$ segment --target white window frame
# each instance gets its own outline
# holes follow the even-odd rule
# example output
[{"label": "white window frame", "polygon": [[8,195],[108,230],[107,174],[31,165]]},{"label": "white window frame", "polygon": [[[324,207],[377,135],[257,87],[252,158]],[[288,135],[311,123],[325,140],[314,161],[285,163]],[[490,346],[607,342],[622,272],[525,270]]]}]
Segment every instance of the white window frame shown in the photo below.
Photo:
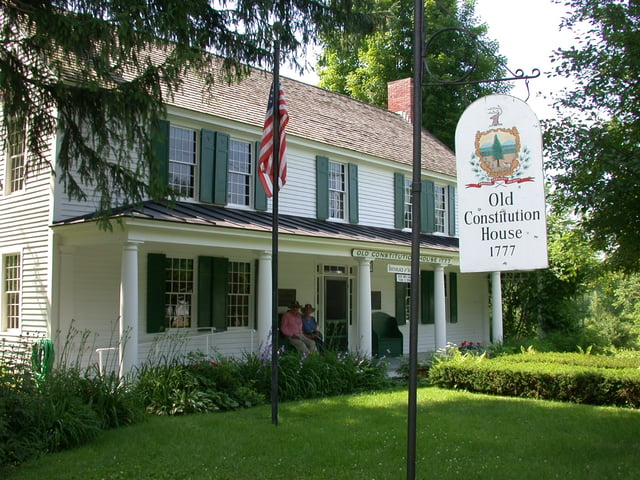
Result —
[{"label": "white window frame", "polygon": [[[243,260],[229,260],[228,269],[228,286],[229,290],[227,296],[227,326],[231,328],[240,327],[246,328],[251,326],[251,320],[253,312],[253,300],[254,296],[253,287],[253,280],[254,270],[252,262]],[[237,282],[233,275],[241,275],[246,274],[245,282]],[[239,267],[243,267],[244,271],[240,271]]]},{"label": "white window frame", "polygon": [[343,163],[337,162],[329,161],[328,168],[328,177],[329,190],[328,194],[329,210],[329,218],[335,220],[347,221],[348,217],[348,188],[347,165]]},{"label": "white window frame", "polygon": [[[197,199],[197,180],[199,160],[198,155],[198,132],[196,129],[179,125],[170,124],[169,147],[169,186],[173,188],[182,199]],[[188,179],[188,183],[182,184],[174,179]],[[187,137],[191,136],[192,140]]]},{"label": "white window frame", "polygon": [[[196,327],[194,315],[194,290],[196,274],[195,269],[196,262],[193,258],[187,257],[174,257],[166,256],[167,265],[165,270],[166,274],[165,285],[166,285],[165,294],[165,323],[168,329],[192,329]],[[191,272],[190,278],[181,276],[180,272],[187,272]]]},{"label": "white window frame", "polygon": [[5,142],[5,182],[4,189],[7,196],[24,190],[26,181],[26,168],[27,148],[26,144],[27,138],[27,122],[23,117],[7,119],[7,128]]},{"label": "white window frame", "polygon": [[413,216],[412,193],[412,179],[405,177],[404,182],[404,192],[403,197],[404,201],[403,218],[403,230],[410,231],[412,230],[413,222]]},{"label": "white window frame", "polygon": [[[229,143],[228,171],[227,188],[227,204],[230,205],[244,207],[249,207],[253,204],[254,192],[254,164],[253,157],[255,149],[253,143],[245,140],[230,138]],[[247,151],[249,155],[244,155]],[[239,192],[244,189],[244,193]]]},{"label": "white window frame", "polygon": [[[19,331],[21,327],[21,311],[23,278],[23,257],[22,252],[13,252],[3,252],[1,258],[2,273],[1,280],[1,297],[0,301],[1,307],[0,331],[6,332]],[[17,286],[11,285],[7,285],[8,279],[8,268],[18,269],[16,277],[11,279],[17,282]],[[18,264],[10,266],[8,264],[8,258],[17,257]]]},{"label": "white window frame", "polygon": [[434,224],[434,233],[445,234],[448,232],[448,225],[449,217],[448,212],[449,208],[448,201],[448,191],[446,185],[434,184],[434,203],[435,207]]}]

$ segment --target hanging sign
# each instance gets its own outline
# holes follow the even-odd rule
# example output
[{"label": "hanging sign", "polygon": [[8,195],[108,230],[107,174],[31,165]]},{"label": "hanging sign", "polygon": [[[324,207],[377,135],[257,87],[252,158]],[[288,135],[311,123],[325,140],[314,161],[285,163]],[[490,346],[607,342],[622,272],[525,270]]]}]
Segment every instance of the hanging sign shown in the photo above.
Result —
[{"label": "hanging sign", "polygon": [[514,97],[506,95],[489,95],[477,100],[466,109],[458,122],[455,138],[459,206],[458,217],[460,248],[460,271],[465,272],[484,272],[539,269],[548,267],[544,181],[542,155],[542,138],[540,124],[535,114],[527,104]]}]

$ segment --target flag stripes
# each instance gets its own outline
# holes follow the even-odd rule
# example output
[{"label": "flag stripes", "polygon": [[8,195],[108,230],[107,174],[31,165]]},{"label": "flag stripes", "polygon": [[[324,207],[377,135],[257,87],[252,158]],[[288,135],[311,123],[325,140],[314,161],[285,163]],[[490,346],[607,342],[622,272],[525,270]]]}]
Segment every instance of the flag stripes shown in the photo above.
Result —
[{"label": "flag stripes", "polygon": [[[270,92],[260,148],[258,167],[258,173],[260,181],[268,197],[273,197],[274,173],[273,151],[274,149],[274,115],[273,84]],[[286,134],[285,129],[289,121],[288,110],[282,88],[280,86],[279,91],[279,112],[280,116],[279,133],[279,162],[278,189],[282,188],[286,182],[287,169],[286,152]]]}]

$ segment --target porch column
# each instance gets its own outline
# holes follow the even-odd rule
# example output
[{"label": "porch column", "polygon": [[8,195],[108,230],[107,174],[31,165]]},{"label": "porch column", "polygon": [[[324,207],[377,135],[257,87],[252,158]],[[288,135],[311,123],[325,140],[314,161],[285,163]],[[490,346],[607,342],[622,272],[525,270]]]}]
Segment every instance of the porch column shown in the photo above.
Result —
[{"label": "porch column", "polygon": [[[68,333],[72,322],[75,317],[75,293],[74,282],[75,260],[75,247],[61,246],[60,248],[59,275],[57,285],[52,286],[56,289],[56,297],[59,303],[59,308],[57,314],[57,328],[51,325],[49,335],[53,340],[62,342],[65,337]],[[62,351],[63,344],[55,345],[57,351]]]},{"label": "porch column", "polygon": [[261,252],[259,256],[257,287],[257,312],[256,317],[257,323],[256,327],[258,340],[259,349],[267,349],[271,344],[272,306],[272,257],[270,252]]},{"label": "porch column", "polygon": [[435,323],[434,327],[435,345],[436,351],[446,347],[447,340],[446,325],[445,289],[445,283],[444,266],[439,264],[435,266],[434,279],[434,297]]},{"label": "porch column", "polygon": [[503,340],[503,328],[502,301],[501,280],[501,276],[500,272],[491,272],[492,290],[492,343],[501,343]]},{"label": "porch column", "polygon": [[138,243],[132,242],[126,242],[123,248],[121,263],[120,304],[119,343],[120,376],[122,377],[130,373],[138,362],[138,333],[139,311],[139,296]]},{"label": "porch column", "polygon": [[358,323],[360,338],[359,350],[363,355],[370,356],[372,352],[372,319],[371,296],[371,260],[367,258],[361,258],[359,261],[358,286]]}]

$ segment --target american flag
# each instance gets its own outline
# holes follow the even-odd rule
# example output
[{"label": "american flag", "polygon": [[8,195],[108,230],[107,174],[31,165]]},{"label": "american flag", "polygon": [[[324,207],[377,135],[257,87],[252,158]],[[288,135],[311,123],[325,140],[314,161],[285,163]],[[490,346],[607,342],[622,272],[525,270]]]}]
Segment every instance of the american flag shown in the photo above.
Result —
[{"label": "american flag", "polygon": [[[258,169],[259,178],[268,197],[273,197],[274,172],[273,151],[273,126],[274,120],[273,115],[274,111],[273,104],[273,84],[270,92],[266,116],[264,124],[259,156]],[[280,115],[279,136],[279,162],[278,189],[282,188],[286,182],[287,164],[285,155],[286,147],[286,135],[285,128],[289,120],[288,111],[282,88],[280,86],[279,93],[279,111]]]}]

